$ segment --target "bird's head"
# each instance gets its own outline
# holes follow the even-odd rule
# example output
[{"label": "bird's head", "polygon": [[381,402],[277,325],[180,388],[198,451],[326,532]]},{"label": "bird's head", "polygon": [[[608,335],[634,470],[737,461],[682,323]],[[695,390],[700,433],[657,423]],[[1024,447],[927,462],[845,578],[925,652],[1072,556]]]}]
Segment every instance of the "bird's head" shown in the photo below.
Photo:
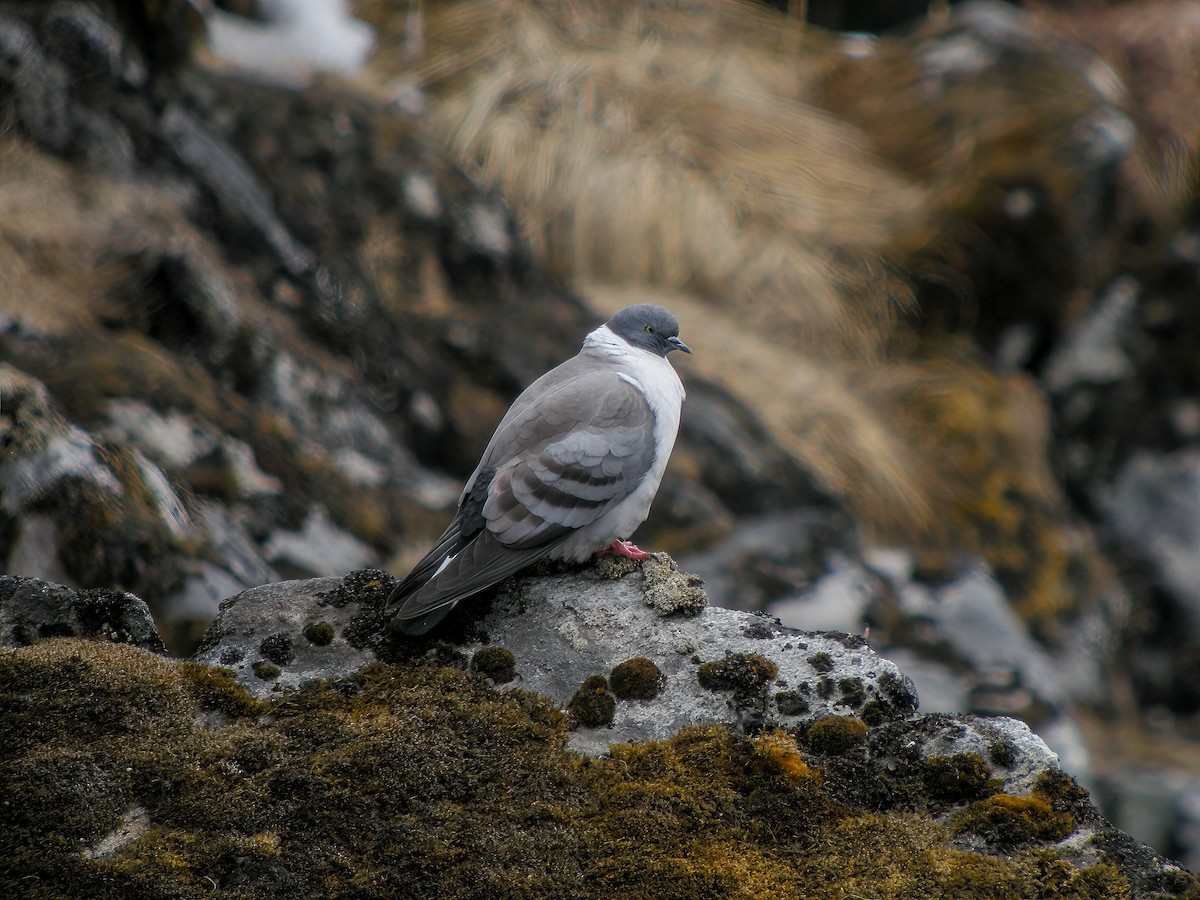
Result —
[{"label": "bird's head", "polygon": [[653,304],[637,304],[623,309],[612,317],[606,324],[610,330],[631,345],[648,350],[664,357],[673,350],[681,350],[690,354],[691,350],[679,337],[679,324],[673,315],[664,307]]}]

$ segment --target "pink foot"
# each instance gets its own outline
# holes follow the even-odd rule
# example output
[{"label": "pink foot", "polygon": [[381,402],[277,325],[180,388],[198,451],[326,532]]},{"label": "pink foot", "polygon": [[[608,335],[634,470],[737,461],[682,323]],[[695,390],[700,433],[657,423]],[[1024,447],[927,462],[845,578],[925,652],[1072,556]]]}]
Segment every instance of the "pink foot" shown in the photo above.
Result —
[{"label": "pink foot", "polygon": [[643,550],[631,541],[627,540],[615,540],[611,545],[598,551],[596,555],[599,556],[611,554],[637,560],[642,560],[650,558],[651,554]]}]

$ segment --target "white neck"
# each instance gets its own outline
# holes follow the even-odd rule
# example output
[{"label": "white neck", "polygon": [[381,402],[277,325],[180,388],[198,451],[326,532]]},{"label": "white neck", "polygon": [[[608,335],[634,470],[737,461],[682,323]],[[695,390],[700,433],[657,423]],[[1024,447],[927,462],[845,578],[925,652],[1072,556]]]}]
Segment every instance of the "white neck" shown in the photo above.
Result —
[{"label": "white neck", "polygon": [[583,349],[594,349],[613,355],[622,355],[639,351],[651,356],[657,356],[643,348],[633,346],[610,329],[606,323],[587,334],[583,343]]}]

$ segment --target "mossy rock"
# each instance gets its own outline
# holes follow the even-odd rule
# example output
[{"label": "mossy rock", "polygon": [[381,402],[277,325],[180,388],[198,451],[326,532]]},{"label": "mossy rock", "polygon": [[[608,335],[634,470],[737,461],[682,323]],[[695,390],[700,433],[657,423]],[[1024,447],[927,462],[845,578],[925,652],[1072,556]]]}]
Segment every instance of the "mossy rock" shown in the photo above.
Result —
[{"label": "mossy rock", "polygon": [[[146,897],[279,898],[336,897],[573,897],[713,898],[795,896],[843,896],[953,898],[980,896],[1122,897],[1123,874],[1113,861],[1078,870],[1036,841],[993,857],[958,848],[953,832],[919,809],[870,809],[831,799],[824,772],[811,767],[791,736],[778,730],[743,739],[722,726],[690,726],[669,740],[613,745],[607,758],[582,757],[567,751],[568,720],[546,699],[522,690],[498,692],[466,671],[436,664],[374,664],[336,683],[319,683],[268,702],[255,701],[222,670],[178,663],[126,645],[52,639],[20,650],[0,650],[0,793],[10,805],[1,827],[0,895],[41,898]],[[1069,817],[1053,809],[1054,798],[988,799],[967,809],[981,822],[983,803],[1034,823],[1052,841]],[[1055,783],[1050,793],[1068,803],[1066,784]]]}]

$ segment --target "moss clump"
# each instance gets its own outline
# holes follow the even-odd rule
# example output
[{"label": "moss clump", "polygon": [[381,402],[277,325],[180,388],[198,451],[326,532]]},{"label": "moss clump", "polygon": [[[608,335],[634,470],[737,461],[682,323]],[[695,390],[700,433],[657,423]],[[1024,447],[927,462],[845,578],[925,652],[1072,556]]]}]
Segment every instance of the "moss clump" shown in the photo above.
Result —
[{"label": "moss clump", "polygon": [[1108,900],[1112,898],[1128,898],[1131,894],[1129,883],[1123,874],[1114,866],[1104,863],[1080,869],[1050,851],[1040,851],[1034,855],[1038,862],[1039,874],[1044,885],[1042,897],[1075,898],[1079,900]]},{"label": "moss clump", "polygon": [[801,715],[808,712],[811,707],[806,695],[809,689],[807,684],[801,685],[802,689],[781,691],[774,695],[776,706],[781,715]]},{"label": "moss clump", "polygon": [[976,800],[996,792],[999,788],[998,783],[991,779],[988,765],[979,754],[970,753],[950,756],[930,757],[923,762],[923,774],[925,787],[931,798],[939,803],[954,804],[969,800]]},{"label": "moss clump", "polygon": [[700,664],[697,673],[698,682],[704,689],[715,691],[732,691],[735,703],[741,707],[765,710],[768,684],[778,675],[778,666],[759,654],[727,653],[724,659]]},{"label": "moss clump", "polygon": [[968,807],[955,815],[951,825],[955,833],[973,833],[991,844],[1006,848],[1035,841],[1058,841],[1070,834],[1075,828],[1075,820],[1069,815],[1056,812],[1047,800],[1039,796],[1022,797],[1006,794],[995,794]]},{"label": "moss clump", "polygon": [[607,680],[602,676],[595,675],[588,677],[574,695],[568,705],[568,710],[577,722],[584,727],[597,728],[611,724],[615,715],[616,701],[609,689]]},{"label": "moss clump", "polygon": [[1016,754],[1013,745],[1006,741],[996,741],[990,745],[988,749],[989,757],[993,765],[1003,768],[1010,768],[1016,763]]},{"label": "moss clump", "polygon": [[698,672],[698,680],[702,687],[711,690],[724,690],[747,686],[760,686],[777,676],[778,669],[777,665],[758,654],[741,654],[729,653],[724,660],[705,663],[700,666]]},{"label": "moss clump", "polygon": [[860,746],[865,743],[868,731],[867,725],[856,717],[826,716],[811,724],[805,734],[805,739],[810,749],[815,753],[825,755],[841,754],[854,747]]},{"label": "moss clump", "polygon": [[261,660],[254,663],[251,668],[255,676],[264,681],[268,681],[276,679],[281,675],[282,671],[279,667],[265,660]]},{"label": "moss clump", "polygon": [[756,736],[751,742],[758,759],[758,771],[766,774],[777,775],[794,784],[799,784],[817,777],[816,773],[809,767],[798,749],[795,739],[785,731],[777,729]]},{"label": "moss clump", "polygon": [[842,703],[854,709],[861,707],[866,700],[866,692],[861,679],[855,678],[843,678],[838,681],[838,686],[841,696]]},{"label": "moss clump", "polygon": [[813,654],[808,657],[808,661],[816,673],[824,675],[829,673],[834,667],[833,659],[829,653],[822,651]]},{"label": "moss clump", "polygon": [[291,638],[288,634],[280,632],[268,636],[261,641],[259,651],[263,657],[279,666],[289,665],[296,659]]},{"label": "moss clump", "polygon": [[311,623],[306,626],[303,632],[304,636],[309,642],[315,646],[327,646],[331,644],[335,636],[335,630],[330,623],[322,621],[323,622]]},{"label": "moss clump", "polygon": [[876,699],[865,702],[858,711],[859,716],[867,725],[872,726],[878,725],[888,720],[889,716],[889,708],[883,701]]},{"label": "moss clump", "polygon": [[504,684],[513,681],[516,677],[515,656],[508,650],[501,647],[482,647],[473,656],[470,663],[470,669],[477,674],[490,679],[496,684]]},{"label": "moss clump", "polygon": [[644,700],[652,699],[658,696],[666,682],[665,676],[659,667],[652,661],[644,657],[636,657],[625,661],[614,667],[609,676],[609,684],[614,695],[621,700],[639,699]]},{"label": "moss clump", "polygon": [[1059,769],[1052,769],[1044,772],[1038,777],[1033,786],[1032,793],[1043,798],[1058,812],[1069,812],[1088,802],[1089,798],[1088,792],[1077,784],[1071,776]]},{"label": "moss clump", "polygon": [[[267,704],[257,699],[238,681],[230,670],[206,666],[194,662],[187,661],[179,663],[179,673],[186,689],[200,706],[218,711],[233,718],[255,716],[265,712]],[[279,674],[276,670],[275,677]]]}]

